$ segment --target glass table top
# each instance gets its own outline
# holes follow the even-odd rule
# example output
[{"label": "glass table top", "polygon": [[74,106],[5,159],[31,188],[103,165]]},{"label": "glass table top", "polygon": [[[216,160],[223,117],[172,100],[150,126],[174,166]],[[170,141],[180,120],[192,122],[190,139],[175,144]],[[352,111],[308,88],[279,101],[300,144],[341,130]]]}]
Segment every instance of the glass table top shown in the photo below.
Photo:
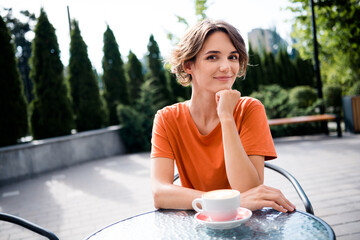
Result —
[{"label": "glass table top", "polygon": [[236,228],[224,230],[212,229],[198,222],[194,219],[195,211],[163,210],[154,211],[146,213],[120,221],[102,229],[92,235],[87,239],[91,240],[124,239],[226,239],[265,239],[269,240],[290,239],[335,239],[334,233],[330,226],[322,220],[312,215],[300,211],[296,211],[291,213],[282,213],[266,207],[265,209],[254,211],[252,217],[246,222]]}]

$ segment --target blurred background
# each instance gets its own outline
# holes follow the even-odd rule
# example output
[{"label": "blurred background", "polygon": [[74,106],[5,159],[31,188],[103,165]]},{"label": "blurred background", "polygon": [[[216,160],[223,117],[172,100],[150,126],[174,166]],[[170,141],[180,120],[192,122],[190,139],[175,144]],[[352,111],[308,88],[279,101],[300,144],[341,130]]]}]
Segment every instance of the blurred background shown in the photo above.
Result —
[{"label": "blurred background", "polygon": [[[120,134],[127,139],[124,143],[128,152],[149,151],[153,116],[157,110],[167,105],[190,98],[191,89],[178,84],[174,75],[169,72],[170,67],[164,63],[174,45],[189,26],[204,18],[223,19],[238,28],[246,42],[250,60],[246,77],[236,81],[234,85],[244,96],[257,97],[265,106],[269,119],[326,113],[344,117],[343,97],[353,97],[360,94],[360,42],[359,16],[360,10],[359,0],[338,1],[278,0],[274,1],[198,0],[174,1],[157,0],[151,1],[91,1],[79,0],[71,1],[21,0],[6,1],[0,0],[0,14],[3,22],[1,36],[5,43],[1,47],[1,68],[5,70],[1,78],[1,111],[5,113],[1,117],[0,147],[40,139],[65,135],[121,124]],[[318,122],[294,125],[271,126],[273,137],[314,134],[324,131]],[[351,126],[346,129],[355,133],[360,130]],[[314,29],[317,37],[314,42]]]}]

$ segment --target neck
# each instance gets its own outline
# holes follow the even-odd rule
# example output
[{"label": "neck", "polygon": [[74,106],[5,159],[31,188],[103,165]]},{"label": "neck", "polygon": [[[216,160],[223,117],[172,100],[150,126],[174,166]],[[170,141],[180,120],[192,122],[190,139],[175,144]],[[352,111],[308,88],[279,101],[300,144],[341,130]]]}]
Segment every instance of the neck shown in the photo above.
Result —
[{"label": "neck", "polygon": [[210,123],[214,121],[218,121],[218,117],[216,107],[217,107],[215,99],[215,94],[206,92],[196,93],[193,90],[191,98],[189,102],[189,109],[191,114],[193,118],[197,120],[204,124]]}]

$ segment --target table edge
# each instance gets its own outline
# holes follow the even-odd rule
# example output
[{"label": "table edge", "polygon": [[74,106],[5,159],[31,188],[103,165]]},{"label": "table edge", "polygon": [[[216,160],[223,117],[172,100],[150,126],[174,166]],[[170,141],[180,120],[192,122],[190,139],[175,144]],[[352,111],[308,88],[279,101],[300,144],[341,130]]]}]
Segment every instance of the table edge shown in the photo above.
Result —
[{"label": "table edge", "polygon": [[[322,223],[327,229],[328,230],[330,239],[331,239],[335,240],[336,238],[335,232],[334,231],[330,225],[331,224],[329,224],[323,220],[321,218],[309,213],[305,212],[301,210],[294,210],[297,212],[301,213],[305,215],[313,218]],[[329,234],[332,233],[331,235]]]},{"label": "table edge", "polygon": [[[156,210],[152,210],[145,212],[126,218],[120,220],[112,223],[108,225],[101,229],[95,231],[85,238],[83,239],[86,240],[87,240],[98,233],[116,224],[144,215],[165,210],[184,211],[185,211],[185,210],[177,209],[154,209]],[[329,235],[329,238],[333,240],[336,240],[336,236],[334,231],[330,225],[320,218],[316,216],[309,213],[305,212],[301,210],[295,210],[295,211],[315,219],[325,226],[325,227],[328,231]],[[187,211],[189,211],[190,210],[186,210]]]},{"label": "table edge", "polygon": [[157,210],[153,210],[146,212],[141,213],[127,218],[122,219],[118,221],[116,221],[108,225],[107,225],[104,227],[95,231],[83,239],[83,240],[87,240],[98,233],[112,226],[121,222],[129,220],[133,218],[148,214],[161,210],[162,209],[155,209]]}]

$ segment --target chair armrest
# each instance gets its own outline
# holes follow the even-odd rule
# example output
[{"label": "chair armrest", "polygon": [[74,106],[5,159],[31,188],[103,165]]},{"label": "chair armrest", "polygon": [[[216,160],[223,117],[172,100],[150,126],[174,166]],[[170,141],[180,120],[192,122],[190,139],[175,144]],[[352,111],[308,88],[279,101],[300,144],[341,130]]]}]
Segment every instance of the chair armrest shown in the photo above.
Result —
[{"label": "chair armrest", "polygon": [[307,196],[299,183],[290,173],[278,166],[265,162],[265,167],[266,167],[275,171],[279,173],[289,180],[295,189],[302,201],[305,207],[306,211],[307,212],[313,215],[314,215],[313,207],[312,206]]},{"label": "chair armrest", "polygon": [[2,213],[0,213],[0,220],[16,224],[36,233],[45,237],[46,237],[51,240],[59,240],[57,236],[51,232],[48,231],[37,225],[19,217],[8,214]]},{"label": "chair armrest", "polygon": [[175,182],[178,178],[179,180],[179,174],[177,172],[174,176],[173,182]]}]

